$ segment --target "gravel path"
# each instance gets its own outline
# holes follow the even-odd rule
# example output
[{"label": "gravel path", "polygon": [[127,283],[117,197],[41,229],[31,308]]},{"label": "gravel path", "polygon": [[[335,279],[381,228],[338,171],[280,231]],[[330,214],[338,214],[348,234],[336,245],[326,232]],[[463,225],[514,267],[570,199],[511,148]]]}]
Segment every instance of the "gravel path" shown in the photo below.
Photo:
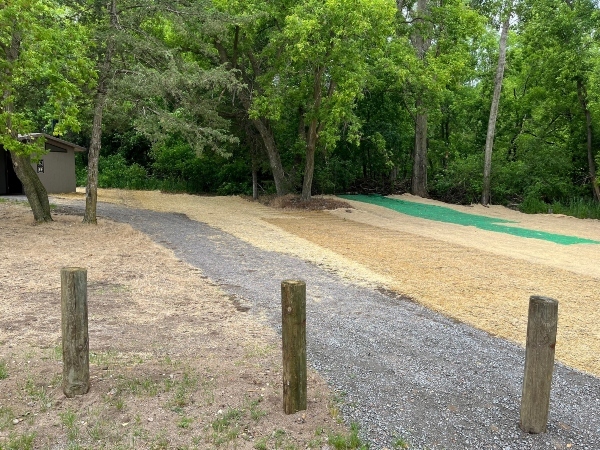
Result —
[{"label": "gravel path", "polygon": [[[168,214],[99,203],[99,215],[128,223],[174,251],[179,258],[200,269],[228,293],[251,306],[250,312],[266,320],[275,328],[280,329],[280,283],[282,279],[301,278],[307,282],[307,335],[309,364],[326,378],[338,395],[345,421],[359,423],[363,438],[375,449],[393,447],[401,438],[416,449],[547,449],[564,448],[598,450],[600,445],[600,380],[557,364],[555,368],[548,433],[529,436],[518,429],[520,393],[525,351],[518,346],[442,316],[392,294],[355,286],[331,273],[297,258],[274,252],[262,251],[230,235],[180,214]],[[66,209],[82,211],[78,205]]]}]

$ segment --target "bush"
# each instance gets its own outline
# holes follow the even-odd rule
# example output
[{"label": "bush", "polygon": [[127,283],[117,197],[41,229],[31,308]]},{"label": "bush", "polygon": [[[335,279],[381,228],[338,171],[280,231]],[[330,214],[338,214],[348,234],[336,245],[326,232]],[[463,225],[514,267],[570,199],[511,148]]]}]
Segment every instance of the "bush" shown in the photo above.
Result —
[{"label": "bush", "polygon": [[104,157],[100,155],[99,162],[98,186],[102,188],[140,189],[147,189],[153,187],[149,179],[146,171],[143,167],[136,163],[128,165],[126,159],[120,154],[115,154]]}]

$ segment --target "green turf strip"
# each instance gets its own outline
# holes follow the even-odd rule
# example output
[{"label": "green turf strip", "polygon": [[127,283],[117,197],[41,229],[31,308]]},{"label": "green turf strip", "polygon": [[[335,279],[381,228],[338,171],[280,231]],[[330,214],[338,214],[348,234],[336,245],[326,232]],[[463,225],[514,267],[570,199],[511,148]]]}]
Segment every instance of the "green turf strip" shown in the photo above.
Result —
[{"label": "green turf strip", "polygon": [[562,235],[504,225],[506,223],[517,223],[517,222],[484,216],[464,213],[445,207],[389,198],[377,195],[340,195],[341,198],[368,203],[388,208],[400,213],[421,218],[467,226],[473,226],[480,229],[508,234],[521,237],[545,240],[563,245],[586,243],[591,244],[600,244],[600,241],[580,238],[573,236]]}]

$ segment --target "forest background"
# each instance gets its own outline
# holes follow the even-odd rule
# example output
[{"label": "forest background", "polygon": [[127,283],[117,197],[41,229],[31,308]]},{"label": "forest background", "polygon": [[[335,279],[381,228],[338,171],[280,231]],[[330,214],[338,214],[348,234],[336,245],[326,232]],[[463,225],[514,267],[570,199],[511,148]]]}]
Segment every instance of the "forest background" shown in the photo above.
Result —
[{"label": "forest background", "polygon": [[[596,164],[600,163],[600,73],[600,5],[590,0],[277,0],[5,0],[0,2],[0,85],[2,96],[0,143],[17,158],[31,156],[31,146],[22,145],[17,136],[44,130],[91,149],[77,156],[77,183],[88,186],[88,198],[97,186],[217,194],[300,193],[306,201],[312,194],[409,192],[455,203],[489,202],[520,207],[525,212],[564,212],[585,217],[600,217]],[[489,170],[489,189],[484,179],[485,164]]]}]

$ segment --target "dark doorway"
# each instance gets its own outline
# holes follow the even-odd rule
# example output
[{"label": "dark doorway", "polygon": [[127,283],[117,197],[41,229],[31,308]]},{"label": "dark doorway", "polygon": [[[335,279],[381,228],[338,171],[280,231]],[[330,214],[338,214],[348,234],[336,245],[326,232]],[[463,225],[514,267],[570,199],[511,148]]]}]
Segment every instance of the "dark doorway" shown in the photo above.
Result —
[{"label": "dark doorway", "polygon": [[0,147],[0,195],[23,194],[23,187],[14,170],[10,153]]}]

